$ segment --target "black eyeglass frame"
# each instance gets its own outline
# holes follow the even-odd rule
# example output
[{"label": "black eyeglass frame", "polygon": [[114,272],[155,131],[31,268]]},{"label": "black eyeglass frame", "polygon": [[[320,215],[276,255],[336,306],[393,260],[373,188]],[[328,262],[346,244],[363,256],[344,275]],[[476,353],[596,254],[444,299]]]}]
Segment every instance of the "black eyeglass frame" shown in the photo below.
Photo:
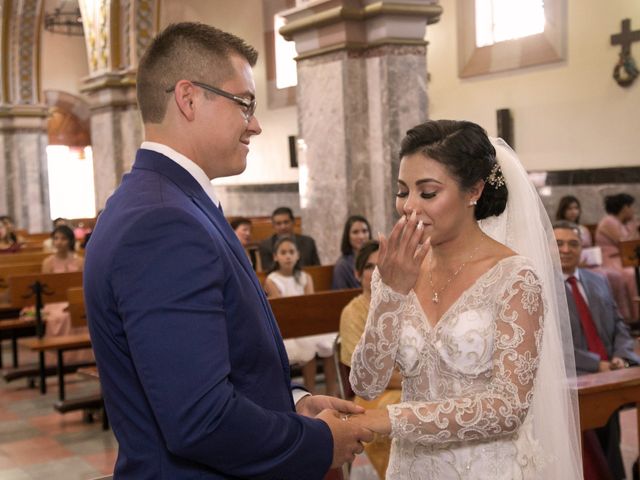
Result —
[{"label": "black eyeglass frame", "polygon": [[[211,92],[229,99],[246,109],[245,116],[248,121],[255,113],[257,102],[255,98],[250,100],[230,93],[223,90],[201,82],[190,80],[190,83]],[[165,93],[170,93],[175,90],[175,85],[165,90]]]}]

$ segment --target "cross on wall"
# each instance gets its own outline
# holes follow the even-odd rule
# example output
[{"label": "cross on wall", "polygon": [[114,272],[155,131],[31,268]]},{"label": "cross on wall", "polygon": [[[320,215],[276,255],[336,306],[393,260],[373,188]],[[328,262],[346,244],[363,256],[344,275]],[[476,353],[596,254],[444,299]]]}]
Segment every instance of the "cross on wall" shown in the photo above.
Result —
[{"label": "cross on wall", "polygon": [[619,59],[613,70],[613,77],[618,84],[623,87],[628,87],[633,83],[640,73],[631,54],[631,46],[633,42],[640,41],[640,30],[634,31],[631,30],[631,19],[624,19],[621,23],[621,32],[611,36],[611,45],[621,45],[621,51],[619,55]]}]

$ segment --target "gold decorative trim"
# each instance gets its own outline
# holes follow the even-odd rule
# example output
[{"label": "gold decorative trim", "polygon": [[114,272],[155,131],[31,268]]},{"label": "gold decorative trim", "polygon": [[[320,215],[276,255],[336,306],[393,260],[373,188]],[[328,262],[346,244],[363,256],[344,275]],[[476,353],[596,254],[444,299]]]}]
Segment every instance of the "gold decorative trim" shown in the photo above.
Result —
[{"label": "gold decorative trim", "polygon": [[49,113],[49,108],[45,105],[40,106],[34,105],[13,105],[7,108],[0,109],[0,117],[6,118],[11,117],[13,118],[18,117],[23,117],[32,118],[37,117],[44,118],[48,117]]},{"label": "gold decorative trim", "polygon": [[120,45],[120,21],[119,2],[111,1],[109,7],[109,16],[108,21],[110,25],[109,34],[109,58],[107,61],[107,67],[110,71],[121,67],[120,62],[121,58]]},{"label": "gold decorative trim", "polygon": [[42,52],[41,47],[41,41],[43,20],[45,12],[44,5],[44,1],[38,3],[40,9],[34,35],[34,43],[36,46],[35,64],[36,86],[35,98],[38,103],[42,102],[42,86],[41,63]]},{"label": "gold decorative trim", "polygon": [[1,82],[0,102],[10,103],[9,76],[9,35],[11,12],[11,0],[0,0],[2,3],[1,16],[2,14],[2,20],[0,44],[0,66]]},{"label": "gold decorative trim", "polygon": [[279,30],[280,34],[284,36],[289,41],[293,40],[293,35],[302,32],[342,21],[359,20],[364,20],[382,15],[398,15],[407,16],[426,17],[428,25],[438,22],[443,11],[442,5],[434,5],[396,4],[386,4],[380,1],[369,5],[363,8],[343,7],[334,7],[288,23]]},{"label": "gold decorative trim", "polygon": [[135,87],[136,83],[135,72],[129,72],[123,75],[102,75],[85,79],[85,85],[80,88],[81,93],[88,93],[108,88],[123,88],[123,89]]},{"label": "gold decorative trim", "polygon": [[342,42],[329,46],[309,51],[296,57],[296,61],[299,61],[336,52],[337,51],[362,52],[388,45],[397,46],[426,46],[427,42],[423,40],[416,40],[400,38],[388,38],[390,39],[378,40],[370,43],[358,42]]}]

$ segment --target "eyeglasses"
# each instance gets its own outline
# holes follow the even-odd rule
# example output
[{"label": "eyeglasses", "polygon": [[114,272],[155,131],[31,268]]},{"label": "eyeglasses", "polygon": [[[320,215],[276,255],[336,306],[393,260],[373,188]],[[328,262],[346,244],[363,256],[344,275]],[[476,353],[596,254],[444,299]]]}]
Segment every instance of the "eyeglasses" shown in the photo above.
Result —
[{"label": "eyeglasses", "polygon": [[569,248],[575,249],[579,248],[581,245],[580,241],[574,240],[568,240],[570,241],[557,240],[557,245],[558,247],[562,247],[566,244]]},{"label": "eyeglasses", "polygon": [[[233,101],[242,107],[242,110],[246,120],[249,121],[253,116],[256,110],[257,102],[255,98],[249,99],[238,96],[201,82],[195,81],[189,81],[193,84],[203,89],[224,97]],[[175,90],[175,86],[165,89],[165,93],[169,93]]]}]

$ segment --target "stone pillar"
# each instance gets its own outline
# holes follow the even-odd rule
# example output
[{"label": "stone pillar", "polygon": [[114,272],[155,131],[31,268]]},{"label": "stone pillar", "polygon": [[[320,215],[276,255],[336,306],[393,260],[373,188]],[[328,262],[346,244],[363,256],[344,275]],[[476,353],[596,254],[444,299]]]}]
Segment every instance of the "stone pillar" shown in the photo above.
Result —
[{"label": "stone pillar", "polygon": [[158,30],[159,18],[159,0],[78,0],[82,12],[90,73],[82,89],[89,99],[91,112],[91,123],[96,201],[96,208],[101,209],[110,195],[119,184],[123,174],[130,170],[136,151],[143,139],[143,131],[135,94],[135,73],[139,59]]},{"label": "stone pillar", "polygon": [[48,143],[46,128],[47,107],[14,107],[0,112],[0,178],[4,187],[0,198],[0,212],[11,215],[14,219],[17,227],[26,229],[31,232],[49,231],[51,223],[50,216],[46,147]]},{"label": "stone pillar", "polygon": [[121,75],[114,74],[94,77],[86,81],[83,91],[89,99],[91,115],[92,149],[93,153],[96,206],[97,210],[103,208],[107,199],[119,184],[123,175],[130,170],[143,136],[142,125],[136,101],[134,79]]},{"label": "stone pillar", "polygon": [[287,23],[280,33],[296,42],[298,69],[297,99],[299,132],[300,197],[304,230],[316,239],[323,263],[333,263],[340,254],[340,239],[345,219],[351,214],[363,214],[369,219],[375,236],[377,232],[389,232],[395,220],[395,198],[399,143],[407,129],[427,119],[427,82],[425,30],[427,23],[437,22],[442,11],[436,0],[406,1],[329,0],[309,6],[292,9],[284,14]]},{"label": "stone pillar", "polygon": [[13,216],[17,227],[34,232],[50,230],[48,182],[46,148],[47,142],[46,119],[48,112],[41,99],[40,88],[40,35],[43,0],[25,0],[18,2],[0,0],[0,196],[0,213]]}]

